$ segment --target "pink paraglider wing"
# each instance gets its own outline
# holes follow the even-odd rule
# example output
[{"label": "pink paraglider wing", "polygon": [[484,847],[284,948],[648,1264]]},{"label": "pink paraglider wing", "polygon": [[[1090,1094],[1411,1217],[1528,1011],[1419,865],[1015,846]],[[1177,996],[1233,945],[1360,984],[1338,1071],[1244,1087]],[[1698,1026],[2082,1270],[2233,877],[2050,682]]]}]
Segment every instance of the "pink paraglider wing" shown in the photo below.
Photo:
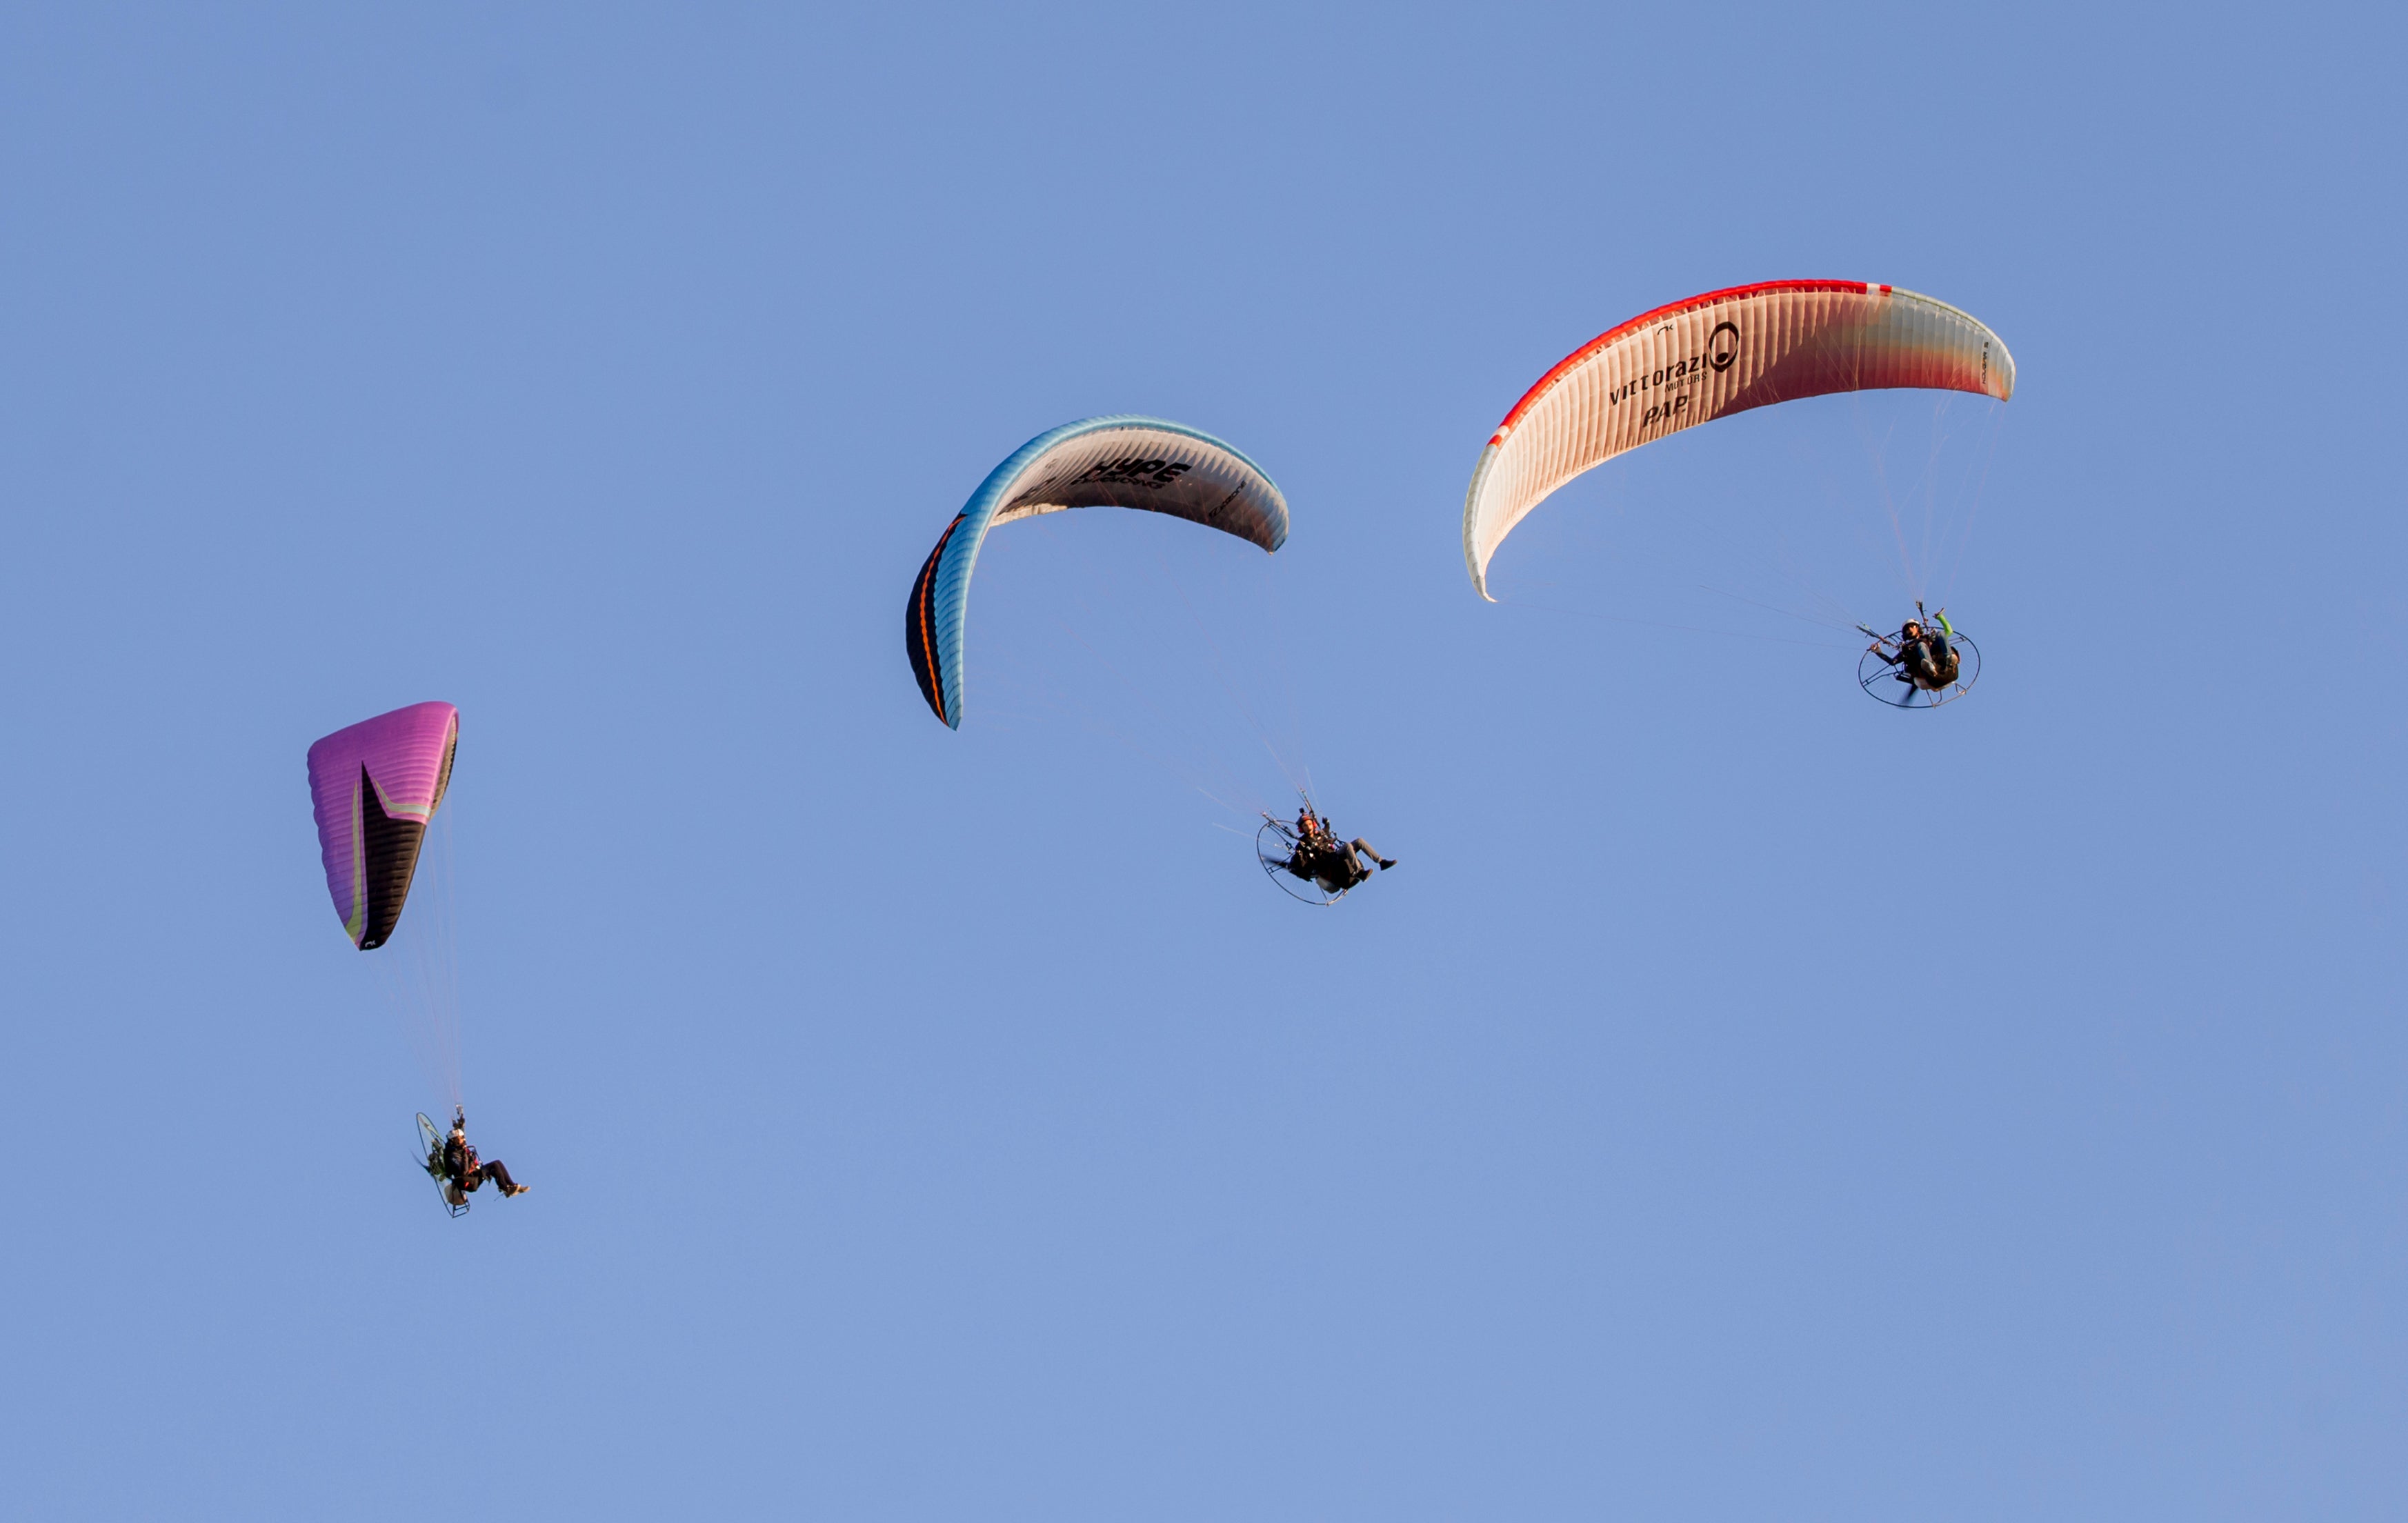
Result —
[{"label": "pink paraglider wing", "polygon": [[308,767],[323,863],[334,905],[355,946],[364,951],[380,947],[391,937],[406,901],[425,830],[448,786],[458,736],[457,710],[447,702],[425,702],[391,711],[331,734],[311,745]]}]

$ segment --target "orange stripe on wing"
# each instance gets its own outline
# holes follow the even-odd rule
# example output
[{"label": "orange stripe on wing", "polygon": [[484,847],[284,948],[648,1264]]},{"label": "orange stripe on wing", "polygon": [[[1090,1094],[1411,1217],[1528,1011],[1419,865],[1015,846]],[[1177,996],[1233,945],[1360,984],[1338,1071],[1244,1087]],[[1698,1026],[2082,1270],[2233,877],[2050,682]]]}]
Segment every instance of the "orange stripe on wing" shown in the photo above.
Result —
[{"label": "orange stripe on wing", "polygon": [[932,638],[932,611],[934,577],[952,536],[960,525],[961,515],[957,516],[941,536],[923,568],[918,592],[918,642],[929,680],[927,696],[939,720],[951,724],[945,709],[941,666]]}]

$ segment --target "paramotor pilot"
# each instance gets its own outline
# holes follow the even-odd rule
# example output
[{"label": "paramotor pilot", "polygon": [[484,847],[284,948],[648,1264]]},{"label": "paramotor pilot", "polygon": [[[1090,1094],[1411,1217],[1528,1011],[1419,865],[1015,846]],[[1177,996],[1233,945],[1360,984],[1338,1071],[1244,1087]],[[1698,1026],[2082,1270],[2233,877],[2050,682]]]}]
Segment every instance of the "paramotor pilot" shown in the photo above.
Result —
[{"label": "paramotor pilot", "polygon": [[1886,664],[1899,668],[1892,680],[1929,693],[1942,690],[1957,681],[1961,673],[1961,658],[1953,642],[1956,634],[1942,610],[1931,615],[1935,625],[1928,626],[1919,619],[1908,619],[1895,636],[1876,636],[1869,650]]},{"label": "paramotor pilot", "polygon": [[466,1139],[464,1109],[455,1106],[455,1118],[441,1150],[441,1167],[446,1183],[464,1194],[475,1191],[490,1178],[505,1199],[526,1192],[530,1186],[514,1182],[502,1160],[480,1160],[475,1147]]},{"label": "paramotor pilot", "polygon": [[1367,855],[1382,870],[1395,867],[1395,860],[1383,857],[1361,837],[1341,842],[1324,821],[1308,805],[1300,810],[1296,822],[1296,843],[1285,869],[1297,878],[1313,882],[1326,892],[1338,895],[1371,877],[1374,869],[1361,859]]}]

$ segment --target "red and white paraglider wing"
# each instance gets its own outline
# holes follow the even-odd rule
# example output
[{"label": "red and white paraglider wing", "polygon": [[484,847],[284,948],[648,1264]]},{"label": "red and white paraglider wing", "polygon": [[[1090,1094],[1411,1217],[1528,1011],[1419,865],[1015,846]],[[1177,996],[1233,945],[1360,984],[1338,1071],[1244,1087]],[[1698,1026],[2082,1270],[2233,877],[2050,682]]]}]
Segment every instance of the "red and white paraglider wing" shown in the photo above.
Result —
[{"label": "red and white paraglider wing", "polygon": [[1884,388],[1942,388],[2007,399],[2014,390],[2014,361],[1998,337],[1975,318],[1944,303],[1889,286],[1850,281],[1795,280],[1768,282],[1708,293],[1650,311],[1605,333],[1561,362],[1526,393],[1491,436],[1466,496],[1464,551],[1474,586],[1487,597],[1486,570],[1497,548],[1528,511],[1574,477],[1666,434],[1739,411],[1804,396]]}]

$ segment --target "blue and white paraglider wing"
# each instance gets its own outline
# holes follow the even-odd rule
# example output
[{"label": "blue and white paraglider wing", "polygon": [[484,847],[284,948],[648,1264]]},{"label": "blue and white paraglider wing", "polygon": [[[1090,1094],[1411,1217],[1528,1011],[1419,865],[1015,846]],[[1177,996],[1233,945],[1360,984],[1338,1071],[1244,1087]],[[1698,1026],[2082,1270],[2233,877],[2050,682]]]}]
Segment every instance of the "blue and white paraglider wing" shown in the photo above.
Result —
[{"label": "blue and white paraglider wing", "polygon": [[992,471],[938,541],[914,583],[906,612],[907,651],[921,691],[938,718],[958,729],[962,712],[962,672],[968,588],[986,533],[1002,523],[1072,508],[1116,507],[1167,513],[1236,536],[1275,553],[1285,540],[1289,524],[1288,508],[1278,487],[1249,457],[1211,435],[1164,420],[1120,415],[1086,419],[1056,427],[1030,440]]}]

